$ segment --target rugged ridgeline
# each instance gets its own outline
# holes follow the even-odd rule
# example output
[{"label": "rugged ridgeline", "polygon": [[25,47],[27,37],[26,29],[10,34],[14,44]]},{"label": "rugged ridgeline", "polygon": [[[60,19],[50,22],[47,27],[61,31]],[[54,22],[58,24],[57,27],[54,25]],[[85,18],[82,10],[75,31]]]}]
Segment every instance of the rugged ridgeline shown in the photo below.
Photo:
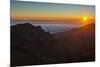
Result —
[{"label": "rugged ridgeline", "polygon": [[55,33],[54,36],[56,39],[64,45],[65,45],[66,49],[68,49],[70,52],[69,56],[71,57],[71,55],[73,59],[76,58],[76,60],[82,61],[86,60],[84,61],[94,61],[95,59],[95,25],[96,24],[93,23],[89,24],[85,26],[78,28],[65,32]]},{"label": "rugged ridgeline", "polygon": [[89,61],[93,61],[95,60],[94,55],[95,51],[94,50],[95,47],[94,46],[95,37],[93,36],[95,35],[94,32],[95,32],[94,29],[94,24],[92,24],[76,29],[71,30],[67,32],[66,32],[51,34],[49,32],[45,32],[40,26],[34,26],[28,23],[24,23],[26,24],[20,24],[13,26],[11,26],[11,66],[19,66],[28,65],[51,64],[55,63],[74,62]]},{"label": "rugged ridgeline", "polygon": [[66,54],[65,50],[61,44],[56,40],[54,38],[49,32],[45,32],[43,29],[42,30],[40,26],[34,26],[28,23],[24,23],[26,24],[20,24],[13,26],[11,26],[11,65],[14,66],[18,66],[22,65],[20,66],[27,65],[42,64],[54,63],[65,62],[69,62],[66,59],[67,55],[66,57],[67,53]]}]

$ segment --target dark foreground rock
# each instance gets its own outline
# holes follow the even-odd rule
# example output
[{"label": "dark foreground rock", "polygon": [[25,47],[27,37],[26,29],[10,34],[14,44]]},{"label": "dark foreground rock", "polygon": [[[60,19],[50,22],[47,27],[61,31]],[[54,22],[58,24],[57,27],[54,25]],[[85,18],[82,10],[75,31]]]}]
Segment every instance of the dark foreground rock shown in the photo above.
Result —
[{"label": "dark foreground rock", "polygon": [[94,61],[95,59],[95,24],[93,23],[86,25],[82,27],[73,29],[73,30],[63,32],[57,33],[54,34],[54,37],[60,42],[65,45],[66,48],[67,46],[66,50],[67,48],[70,52],[69,56],[71,57],[71,56],[75,58],[75,56],[77,60],[78,59],[80,58],[80,61],[86,60],[87,58],[87,61]]},{"label": "dark foreground rock", "polygon": [[[86,43],[82,41],[81,41],[82,39],[76,41],[74,41],[74,38],[71,37],[71,35],[67,34],[68,32],[67,33],[60,33],[60,35],[59,34],[56,34],[54,36],[48,32],[46,32],[40,26],[34,26],[28,23],[25,23],[25,24],[18,24],[19,25],[11,26],[11,66],[40,65],[40,64],[55,64],[55,63],[65,63],[66,62],[66,63],[70,63],[70,62],[81,62],[82,61],[83,62],[83,61],[94,61],[95,59],[94,59],[94,40],[92,40],[92,42],[90,42],[91,41],[91,39],[90,40],[86,40]],[[92,35],[89,37],[86,35],[87,38],[91,38],[91,36],[93,37],[94,35]],[[86,32],[86,33],[89,33],[89,32]],[[62,37],[61,34],[63,35]],[[92,33],[94,33],[93,31]],[[66,36],[65,34],[67,34]],[[79,41],[78,43],[77,41]],[[91,45],[90,43],[92,43]],[[74,34],[73,37],[74,37]],[[84,37],[85,37],[85,34]],[[65,36],[63,37],[63,36]],[[67,37],[67,36],[69,36]],[[64,38],[66,38],[64,39]],[[70,39],[68,40],[68,39]],[[83,46],[83,45],[85,45]],[[87,30],[87,29],[86,30]],[[84,31],[84,30],[83,30]],[[82,32],[82,31],[81,31]],[[81,33],[80,34],[81,34]],[[90,35],[90,34],[89,35]],[[75,35],[76,36],[76,35]],[[80,35],[81,36],[81,35]],[[78,36],[77,37],[78,37]],[[81,38],[81,37],[80,37]],[[93,43],[92,42],[93,42]],[[92,46],[91,46],[92,45]]]},{"label": "dark foreground rock", "polygon": [[60,62],[65,62],[63,61],[62,61],[66,55],[65,51],[63,47],[59,42],[55,40],[53,36],[50,34],[48,33],[50,32],[46,32],[39,26],[36,27],[30,24],[26,23],[24,24],[19,24],[11,27],[11,65],[14,66],[32,65],[37,64],[55,63]]}]

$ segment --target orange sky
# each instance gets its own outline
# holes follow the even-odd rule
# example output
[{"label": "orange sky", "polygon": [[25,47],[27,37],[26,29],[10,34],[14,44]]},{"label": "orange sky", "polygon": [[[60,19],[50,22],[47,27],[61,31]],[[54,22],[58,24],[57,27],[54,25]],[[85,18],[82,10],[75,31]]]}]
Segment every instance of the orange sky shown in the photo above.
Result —
[{"label": "orange sky", "polygon": [[13,1],[15,2],[11,2],[11,20],[31,20],[46,21],[64,21],[69,22],[67,21],[74,22],[72,21],[76,22],[79,21],[83,21],[83,17],[85,16],[87,17],[87,21],[94,21],[95,19],[95,6],[91,5],[80,5],[64,4],[59,4],[47,3],[31,2]]}]

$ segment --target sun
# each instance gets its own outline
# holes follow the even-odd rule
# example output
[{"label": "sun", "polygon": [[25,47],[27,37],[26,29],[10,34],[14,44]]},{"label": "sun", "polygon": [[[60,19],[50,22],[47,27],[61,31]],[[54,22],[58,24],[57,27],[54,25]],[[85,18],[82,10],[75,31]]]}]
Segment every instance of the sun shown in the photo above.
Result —
[{"label": "sun", "polygon": [[84,16],[81,18],[82,22],[80,23],[85,24],[87,24],[91,23],[90,20],[91,19],[87,16]]},{"label": "sun", "polygon": [[83,18],[83,21],[87,21],[88,19],[87,15],[86,17],[85,15]]}]

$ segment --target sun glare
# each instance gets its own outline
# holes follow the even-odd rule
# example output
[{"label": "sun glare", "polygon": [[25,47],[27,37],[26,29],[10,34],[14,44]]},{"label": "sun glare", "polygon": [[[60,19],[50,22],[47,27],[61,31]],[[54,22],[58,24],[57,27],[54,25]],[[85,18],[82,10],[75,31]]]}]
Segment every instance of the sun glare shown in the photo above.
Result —
[{"label": "sun glare", "polygon": [[85,16],[83,17],[83,21],[87,21],[88,18]]}]

